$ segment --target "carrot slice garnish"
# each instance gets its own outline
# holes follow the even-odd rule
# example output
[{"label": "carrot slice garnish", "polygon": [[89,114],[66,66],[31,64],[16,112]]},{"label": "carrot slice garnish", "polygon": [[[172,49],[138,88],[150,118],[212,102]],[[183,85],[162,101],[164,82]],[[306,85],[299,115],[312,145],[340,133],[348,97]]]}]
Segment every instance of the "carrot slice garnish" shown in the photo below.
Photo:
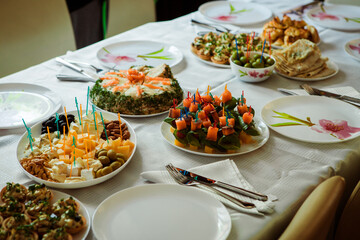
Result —
[{"label": "carrot slice garnish", "polygon": [[156,89],[164,90],[164,88],[157,86],[151,85],[153,84],[148,84],[144,83],[143,85],[149,88]]}]

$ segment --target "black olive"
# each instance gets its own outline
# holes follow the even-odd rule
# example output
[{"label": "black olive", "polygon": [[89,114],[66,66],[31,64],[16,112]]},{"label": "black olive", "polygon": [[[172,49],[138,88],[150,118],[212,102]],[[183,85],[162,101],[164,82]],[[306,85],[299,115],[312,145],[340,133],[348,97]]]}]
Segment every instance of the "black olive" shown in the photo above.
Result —
[{"label": "black olive", "polygon": [[44,121],[43,123],[42,121],[42,126],[46,126],[46,121]]},{"label": "black olive", "polygon": [[52,126],[48,128],[50,129],[49,130],[50,132],[54,132],[55,130],[56,129]]},{"label": "black olive", "polygon": [[66,121],[66,119],[65,115],[61,114],[59,117],[60,120]]},{"label": "black olive", "polygon": [[53,116],[48,119],[50,121],[55,121],[56,119],[57,118]]},{"label": "black olive", "polygon": [[66,124],[66,122],[62,120],[59,120],[58,122],[59,126],[63,124]]},{"label": "black olive", "polygon": [[74,120],[75,116],[72,114],[68,114],[68,118],[73,118]]},{"label": "black olive", "polygon": [[76,220],[77,222],[81,220],[81,216],[80,215],[76,215],[74,218],[75,222]]}]

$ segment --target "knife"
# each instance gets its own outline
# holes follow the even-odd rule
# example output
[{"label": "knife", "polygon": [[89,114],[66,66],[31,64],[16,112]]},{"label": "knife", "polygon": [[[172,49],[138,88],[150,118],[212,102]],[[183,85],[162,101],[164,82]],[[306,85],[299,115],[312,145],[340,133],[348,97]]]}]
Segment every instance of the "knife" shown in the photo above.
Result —
[{"label": "knife", "polygon": [[[96,81],[97,80],[99,79],[99,76],[96,74],[89,71],[83,69],[63,59],[59,57],[56,57],[55,60],[60,63],[67,67],[80,73]],[[61,79],[64,80],[66,79]]]},{"label": "knife", "polygon": [[185,176],[189,177],[192,180],[203,184],[216,186],[235,192],[249,197],[255,199],[263,201],[267,201],[268,199],[269,198],[265,195],[257,193],[238,187],[219,181],[201,176],[199,175],[180,168],[175,167],[179,172]]},{"label": "knife", "polygon": [[196,20],[192,19],[191,18],[191,22],[194,24],[207,28],[214,30],[212,31],[223,32],[230,32],[231,30],[219,25],[220,27],[224,29],[225,30],[219,29],[219,28],[209,24],[200,22]]},{"label": "knife", "polygon": [[316,95],[329,97],[341,100],[349,101],[355,103],[360,104],[360,100],[359,98],[351,97],[350,96],[337,94],[311,87],[309,85],[305,84],[299,86],[303,87],[302,88],[312,95]]},{"label": "knife", "polygon": [[77,76],[61,74],[57,74],[56,76],[59,80],[64,81],[73,81],[90,82],[96,82],[96,80],[92,78],[87,77],[83,76],[85,77]]}]

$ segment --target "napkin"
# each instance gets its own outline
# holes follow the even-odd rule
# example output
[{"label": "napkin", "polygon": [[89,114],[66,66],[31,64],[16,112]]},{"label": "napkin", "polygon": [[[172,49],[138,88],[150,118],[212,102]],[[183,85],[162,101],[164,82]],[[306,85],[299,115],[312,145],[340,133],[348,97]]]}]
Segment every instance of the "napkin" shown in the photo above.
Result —
[{"label": "napkin", "polygon": [[[338,94],[343,95],[345,95],[353,97],[360,98],[360,94],[357,90],[350,86],[344,86],[346,87],[327,88],[321,88],[321,89],[329,92]],[[278,91],[284,92],[289,94],[292,95],[309,95],[305,90],[301,89],[290,89],[278,88]]]},{"label": "napkin", "polygon": [[[187,170],[191,171],[198,174],[224,182],[229,184],[247,189],[256,192],[252,185],[246,181],[246,179],[242,176],[233,160],[227,159],[213,163],[192,168]],[[238,206],[234,204],[228,200],[209,191],[205,191],[223,203],[227,206],[238,211],[251,214],[259,215],[263,216],[265,212],[266,213],[273,213],[275,204],[272,202],[276,200],[276,196],[268,195],[269,199],[265,202],[257,200],[220,188],[216,188],[238,199],[254,203],[256,206],[256,208],[250,209],[245,209]],[[165,166],[163,171],[149,171],[141,173],[141,177],[149,181],[157,183],[162,183],[177,184],[170,175],[165,169]],[[202,186],[195,186],[203,190],[207,189]]]}]

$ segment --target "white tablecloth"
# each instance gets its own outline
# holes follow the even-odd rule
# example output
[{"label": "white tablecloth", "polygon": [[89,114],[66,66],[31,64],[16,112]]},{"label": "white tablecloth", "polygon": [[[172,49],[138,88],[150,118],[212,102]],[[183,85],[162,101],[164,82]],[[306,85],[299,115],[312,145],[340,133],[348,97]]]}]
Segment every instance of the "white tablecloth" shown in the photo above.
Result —
[{"label": "white tablecloth", "polygon": [[[260,192],[276,195],[279,199],[276,203],[275,213],[262,217],[257,217],[240,213],[232,215],[232,230],[228,239],[249,239],[269,228],[265,235],[270,239],[275,237],[283,229],[310,189],[318,184],[321,179],[328,177],[336,172],[347,174],[359,178],[358,160],[352,158],[345,163],[344,160],[349,153],[360,147],[360,138],[347,142],[327,145],[305,143],[286,138],[271,130],[269,141],[261,148],[253,152],[232,158],[245,178]],[[191,14],[174,20],[165,22],[149,23],[74,52],[74,57],[99,65],[94,55],[101,46],[124,40],[152,40],[174,45],[184,53],[184,61],[173,70],[184,91],[204,91],[210,84],[215,94],[221,94],[226,83],[234,96],[240,96],[242,90],[245,91],[247,99],[259,114],[262,107],[268,102],[283,95],[276,88],[297,88],[302,82],[290,80],[274,74],[267,81],[255,84],[245,83],[233,78],[230,69],[215,68],[199,62],[190,52],[189,47],[195,36],[195,28],[190,23]],[[139,176],[141,172],[153,170],[163,170],[165,164],[171,162],[189,168],[217,161],[219,159],[193,155],[176,149],[164,142],[160,133],[160,124],[166,116],[162,115],[157,117],[136,119],[132,118],[127,119],[135,130],[138,140],[138,147],[132,160],[122,172],[108,181],[96,186],[82,189],[63,191],[73,195],[83,202],[92,216],[95,209],[104,199],[116,192],[132,186],[146,184]],[[344,50],[344,45],[348,40],[359,38],[359,32],[344,32],[327,29],[322,29],[320,47],[322,54],[332,59],[339,66],[340,71],[336,76],[326,80],[312,83],[313,86],[322,87],[351,86],[360,91],[360,63],[348,56]],[[0,83],[18,82],[38,84],[49,88],[60,96],[68,110],[75,110],[74,97],[85,106],[87,88],[91,83],[71,82],[61,82],[54,77],[62,67],[52,59],[41,64],[0,79]],[[0,130],[0,187],[9,181],[24,183],[30,181],[21,170],[17,162],[15,149],[20,136],[26,130]],[[276,13],[308,1],[295,2],[279,1],[274,5],[266,1],[257,1],[269,7]],[[260,31],[262,24],[252,28]],[[87,239],[94,238],[91,233]]]}]

